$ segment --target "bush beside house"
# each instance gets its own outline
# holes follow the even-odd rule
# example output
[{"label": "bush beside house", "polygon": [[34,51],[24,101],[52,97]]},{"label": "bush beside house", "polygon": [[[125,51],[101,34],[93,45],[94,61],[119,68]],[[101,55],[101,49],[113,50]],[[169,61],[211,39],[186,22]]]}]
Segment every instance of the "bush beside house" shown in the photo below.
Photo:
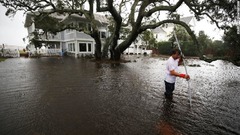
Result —
[{"label": "bush beside house", "polygon": [[[190,42],[184,41],[185,42],[181,42],[180,45],[181,49],[183,52],[185,56],[197,56],[197,50],[196,46],[192,43],[194,42]],[[178,46],[174,44],[172,43],[174,42],[159,42],[157,46],[158,46],[158,50],[160,54],[164,55],[168,55],[172,52],[170,51],[174,48],[177,48]]]}]

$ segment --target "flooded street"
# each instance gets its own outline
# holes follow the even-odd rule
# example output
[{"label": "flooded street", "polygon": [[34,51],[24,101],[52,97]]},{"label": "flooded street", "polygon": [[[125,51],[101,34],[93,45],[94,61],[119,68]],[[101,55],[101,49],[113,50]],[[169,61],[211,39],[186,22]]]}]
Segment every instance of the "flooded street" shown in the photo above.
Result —
[{"label": "flooded street", "polygon": [[[201,67],[194,67],[186,66],[191,77],[190,84],[190,89],[192,93],[192,104],[190,107],[187,81],[177,78],[176,86],[173,97],[173,101],[166,100],[164,96],[165,86],[164,87],[165,65],[166,59],[144,57],[140,58],[136,58],[136,62],[122,63],[120,65],[103,63],[96,63],[88,60],[65,57],[66,58],[41,58],[37,59],[23,58],[12,58],[0,63],[0,135],[154,135],[163,134],[198,135],[208,134],[215,135],[240,135],[240,68],[228,62],[219,60],[211,63],[193,59],[186,61],[190,64],[197,64]],[[184,74],[184,68],[182,65],[179,69]]]}]

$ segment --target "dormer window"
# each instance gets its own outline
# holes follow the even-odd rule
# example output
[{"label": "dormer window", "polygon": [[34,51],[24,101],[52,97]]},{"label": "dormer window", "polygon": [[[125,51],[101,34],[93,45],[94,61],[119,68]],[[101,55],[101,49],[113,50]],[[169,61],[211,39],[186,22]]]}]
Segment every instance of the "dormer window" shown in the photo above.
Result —
[{"label": "dormer window", "polygon": [[87,31],[92,31],[92,28],[90,23],[87,23],[86,26],[87,27]]},{"label": "dormer window", "polygon": [[73,33],[74,30],[72,29],[66,29],[66,33],[69,34],[69,33]]},{"label": "dormer window", "polygon": [[106,32],[101,32],[101,38],[106,38]]},{"label": "dormer window", "polygon": [[102,31],[100,31],[99,34],[100,34],[100,38],[105,39],[106,37],[106,32]]}]

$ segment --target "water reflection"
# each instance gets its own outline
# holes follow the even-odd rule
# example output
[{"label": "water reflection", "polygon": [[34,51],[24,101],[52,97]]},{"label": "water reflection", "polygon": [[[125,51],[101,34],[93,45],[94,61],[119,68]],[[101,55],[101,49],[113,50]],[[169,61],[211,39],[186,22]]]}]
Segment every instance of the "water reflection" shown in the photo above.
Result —
[{"label": "water reflection", "polygon": [[[192,67],[188,66],[188,71],[191,76],[190,87],[192,94],[192,106],[189,108],[189,103],[187,87],[187,81],[180,79],[177,80],[173,100],[169,101],[164,98],[164,85],[163,81],[165,73],[165,59],[157,58],[139,57],[141,58],[135,58],[136,62],[119,64],[97,63],[82,59],[67,58],[13,59],[9,59],[0,63],[0,135],[10,134],[23,135],[42,134],[63,135],[68,134],[72,135],[77,134],[151,134],[240,134],[239,96],[240,76],[239,68],[228,62],[222,61],[216,61],[208,63],[194,59],[188,60],[188,64],[197,64],[201,67]],[[184,72],[184,67],[180,67],[180,71]]]}]

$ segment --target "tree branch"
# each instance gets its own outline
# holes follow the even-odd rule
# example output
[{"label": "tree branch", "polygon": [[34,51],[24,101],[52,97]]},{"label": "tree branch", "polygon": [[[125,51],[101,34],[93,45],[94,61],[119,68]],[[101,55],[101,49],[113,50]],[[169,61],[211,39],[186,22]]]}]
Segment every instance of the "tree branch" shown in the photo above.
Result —
[{"label": "tree branch", "polygon": [[[154,29],[164,24],[170,23],[177,24],[183,26],[191,37],[193,41],[194,41],[197,46],[198,51],[200,51],[200,46],[194,33],[186,23],[182,21],[176,20],[166,19],[168,20],[164,20],[157,23],[156,24],[148,25],[141,26],[140,31],[139,29],[139,33],[141,33],[146,30],[149,29]],[[199,54],[201,53],[199,52],[198,52]]]},{"label": "tree branch", "polygon": [[148,17],[152,15],[154,13],[158,11],[166,11],[175,12],[178,7],[179,9],[179,5],[180,7],[184,1],[185,0],[180,0],[173,6],[168,5],[170,6],[162,6],[164,5],[156,7],[152,9],[147,12],[144,13],[144,16]]},{"label": "tree branch", "polygon": [[199,19],[199,16],[204,15],[205,15],[209,18],[211,19],[211,21],[215,23],[217,27],[221,29],[222,28],[219,24],[219,22],[214,19],[212,19],[214,18],[210,16],[212,15],[207,14],[209,13],[203,12],[205,10],[200,10],[198,11],[192,7],[197,6],[201,7],[199,6],[201,5],[191,4],[192,3],[188,0],[186,0],[184,1],[187,6],[188,6],[190,10],[194,12],[195,16],[198,16]]}]

